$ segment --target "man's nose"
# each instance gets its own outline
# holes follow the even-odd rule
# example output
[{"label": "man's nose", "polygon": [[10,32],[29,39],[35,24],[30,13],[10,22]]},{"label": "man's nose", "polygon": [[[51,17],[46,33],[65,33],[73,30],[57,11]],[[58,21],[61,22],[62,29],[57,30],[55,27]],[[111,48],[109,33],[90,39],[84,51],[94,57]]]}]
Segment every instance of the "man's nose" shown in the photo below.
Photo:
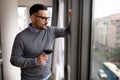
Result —
[{"label": "man's nose", "polygon": [[48,20],[45,20],[45,23],[48,24]]}]

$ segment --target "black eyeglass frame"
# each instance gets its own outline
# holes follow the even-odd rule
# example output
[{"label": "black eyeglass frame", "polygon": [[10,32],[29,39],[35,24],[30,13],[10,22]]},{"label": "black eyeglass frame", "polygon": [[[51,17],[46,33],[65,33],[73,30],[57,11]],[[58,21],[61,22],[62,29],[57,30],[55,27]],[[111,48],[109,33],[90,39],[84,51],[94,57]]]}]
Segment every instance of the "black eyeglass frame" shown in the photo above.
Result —
[{"label": "black eyeglass frame", "polygon": [[50,18],[51,17],[46,17],[35,15],[36,17],[41,18],[41,19],[46,21],[47,19],[49,22]]}]

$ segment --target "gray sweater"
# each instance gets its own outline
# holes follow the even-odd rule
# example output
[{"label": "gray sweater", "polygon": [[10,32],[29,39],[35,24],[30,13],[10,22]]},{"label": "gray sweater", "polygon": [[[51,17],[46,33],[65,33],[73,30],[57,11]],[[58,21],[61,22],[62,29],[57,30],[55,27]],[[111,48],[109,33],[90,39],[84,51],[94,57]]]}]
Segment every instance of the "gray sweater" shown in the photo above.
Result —
[{"label": "gray sweater", "polygon": [[66,33],[67,32],[65,28],[48,27],[47,28],[46,30],[42,30],[39,32],[34,32],[30,31],[30,28],[27,28],[18,34],[15,39],[13,46],[12,53],[10,61],[12,65],[16,66],[21,68],[21,80],[40,80],[44,78],[50,74],[51,72],[52,56],[53,55],[49,55],[49,58],[46,64],[47,65],[37,65],[35,62],[36,58],[41,54],[44,49],[48,48],[52,48],[54,43],[55,39],[59,37],[64,37]]}]

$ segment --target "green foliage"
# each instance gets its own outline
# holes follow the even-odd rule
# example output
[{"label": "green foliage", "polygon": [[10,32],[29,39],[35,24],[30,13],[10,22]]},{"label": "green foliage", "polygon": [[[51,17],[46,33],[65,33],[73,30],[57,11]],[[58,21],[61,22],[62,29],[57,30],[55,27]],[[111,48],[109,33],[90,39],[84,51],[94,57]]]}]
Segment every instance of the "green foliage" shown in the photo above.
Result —
[{"label": "green foliage", "polygon": [[115,58],[120,61],[120,47],[118,48],[116,48],[112,54],[111,56]]}]

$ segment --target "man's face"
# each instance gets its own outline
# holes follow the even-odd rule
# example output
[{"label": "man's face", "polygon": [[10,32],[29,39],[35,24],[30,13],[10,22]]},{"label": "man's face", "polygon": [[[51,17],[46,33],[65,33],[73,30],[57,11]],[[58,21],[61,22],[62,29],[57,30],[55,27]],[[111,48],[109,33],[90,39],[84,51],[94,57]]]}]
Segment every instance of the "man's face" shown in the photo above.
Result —
[{"label": "man's face", "polygon": [[32,19],[31,17],[32,22],[32,26],[39,30],[47,29],[46,28],[46,27],[48,23],[48,21],[49,19],[47,10],[39,10],[39,12],[32,15]]}]

